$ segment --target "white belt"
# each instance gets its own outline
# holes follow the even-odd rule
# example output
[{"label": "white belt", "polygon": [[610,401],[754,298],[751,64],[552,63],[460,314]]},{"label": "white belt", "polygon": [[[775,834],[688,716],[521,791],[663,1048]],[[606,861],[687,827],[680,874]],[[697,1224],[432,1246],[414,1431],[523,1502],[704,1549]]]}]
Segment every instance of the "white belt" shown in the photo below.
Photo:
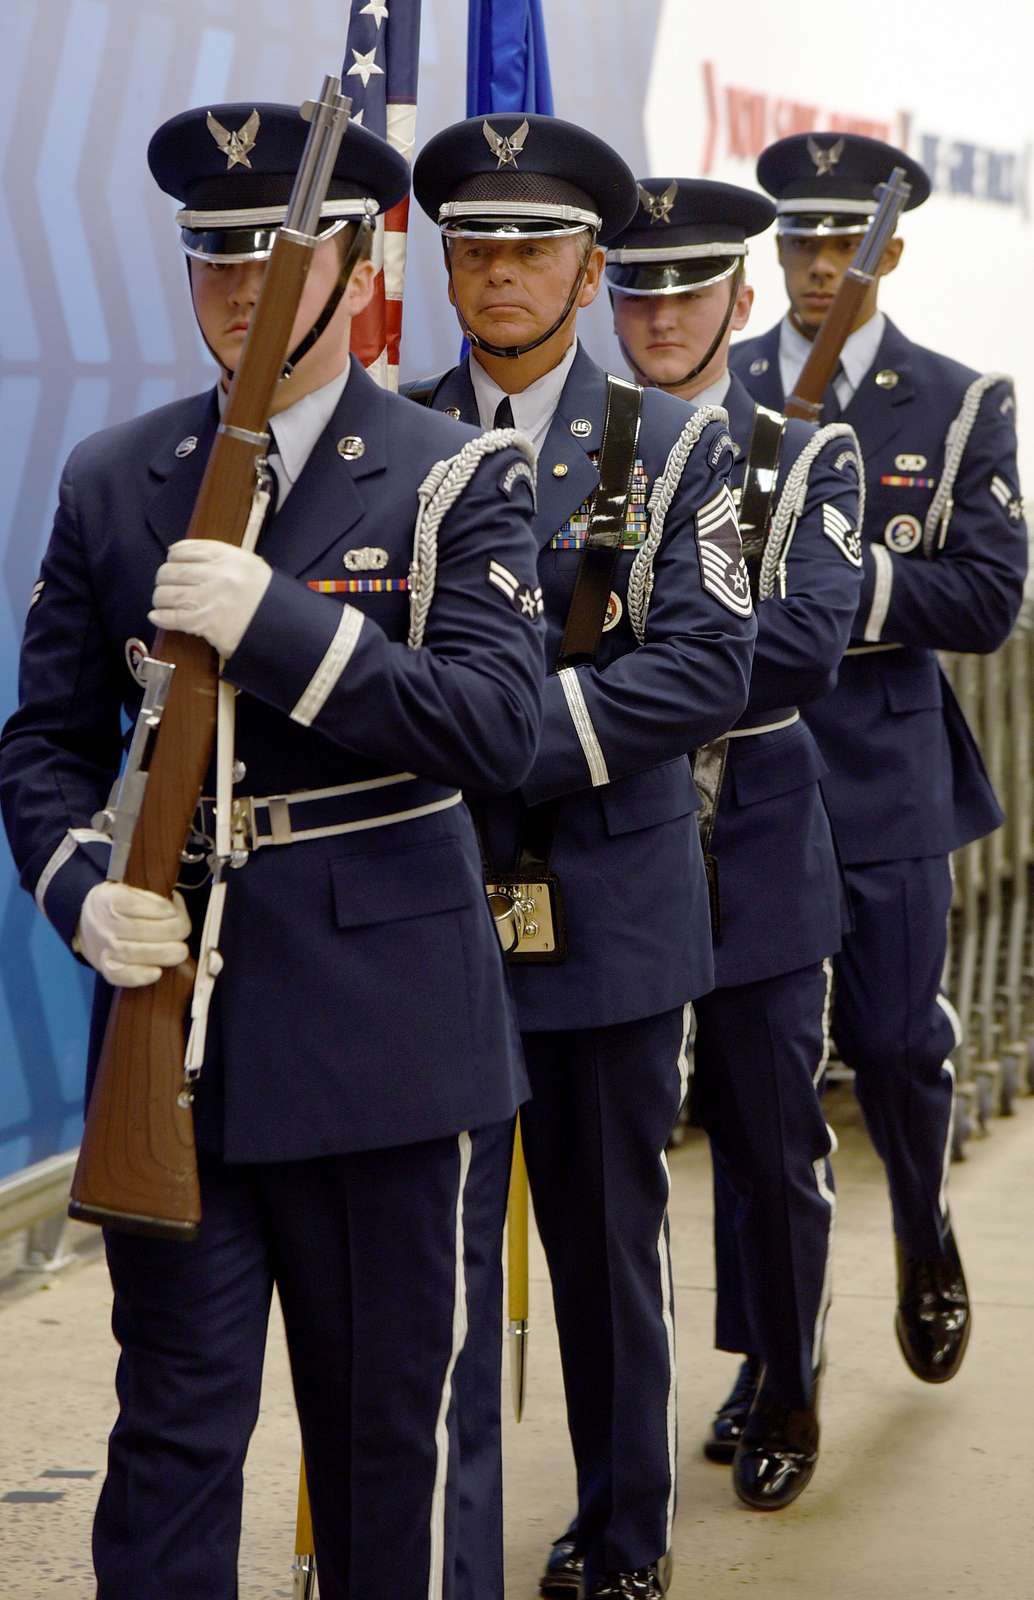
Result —
[{"label": "white belt", "polygon": [[725,737],[730,739],[748,737],[780,730],[793,725],[800,720],[800,710],[795,710],[793,714],[781,720],[772,723],[730,730]]}]

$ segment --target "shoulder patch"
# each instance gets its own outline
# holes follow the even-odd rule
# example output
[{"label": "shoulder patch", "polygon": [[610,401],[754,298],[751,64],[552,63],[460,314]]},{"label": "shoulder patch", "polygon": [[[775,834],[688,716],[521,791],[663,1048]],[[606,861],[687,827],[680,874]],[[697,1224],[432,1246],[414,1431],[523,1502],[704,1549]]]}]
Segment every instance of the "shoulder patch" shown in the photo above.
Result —
[{"label": "shoulder patch", "polygon": [[828,502],[823,504],[823,531],[837,547],[845,558],[853,565],[860,568],[863,564],[861,539],[859,530],[853,526],[849,518],[836,506]]},{"label": "shoulder patch", "polygon": [[739,527],[734,503],[728,485],[722,484],[721,488],[696,514],[698,553],[703,587],[731,612],[743,618],[750,616],[753,609],[747,570],[743,559]]},{"label": "shoulder patch", "polygon": [[854,467],[856,477],[858,474],[858,460],[856,452],[849,449],[844,449],[837,457],[834,463],[834,471],[841,472],[848,464]]},{"label": "shoulder patch", "polygon": [[509,496],[512,492],[515,484],[522,479],[530,484],[533,500],[535,496],[535,481],[534,474],[529,464],[523,459],[510,464],[503,475],[501,482],[501,490]]},{"label": "shoulder patch", "polygon": [[725,451],[729,449],[735,460],[736,452],[735,444],[728,432],[723,432],[716,441],[709,452],[708,461],[712,469],[716,468]]},{"label": "shoulder patch", "polygon": [[541,586],[526,585],[502,563],[490,558],[487,571],[487,582],[500,591],[519,614],[530,622],[534,622],[545,613]]}]

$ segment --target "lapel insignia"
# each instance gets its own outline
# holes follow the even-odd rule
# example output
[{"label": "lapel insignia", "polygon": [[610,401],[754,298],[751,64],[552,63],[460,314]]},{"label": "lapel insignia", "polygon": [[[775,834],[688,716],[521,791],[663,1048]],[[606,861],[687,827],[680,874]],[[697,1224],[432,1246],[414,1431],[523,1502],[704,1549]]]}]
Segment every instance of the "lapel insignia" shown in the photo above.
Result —
[{"label": "lapel insignia", "polygon": [[831,176],[843,153],[846,142],[842,136],[832,144],[825,147],[820,146],[813,136],[809,135],[807,141],[807,149],[816,169],[816,177]]},{"label": "lapel insignia", "polygon": [[362,438],[357,436],[345,436],[338,441],[336,448],[338,453],[343,459],[352,460],[360,458],[365,452],[365,444]]},{"label": "lapel insignia", "polygon": [[720,489],[696,514],[697,540],[702,586],[727,609],[743,618],[750,617],[753,609],[747,570],[743,560],[741,542],[735,507],[727,484],[723,483]]},{"label": "lapel insignia", "polygon": [[383,570],[388,561],[388,551],[377,547],[359,547],[347,550],[342,557],[343,564],[349,572],[374,571]]},{"label": "lapel insignia", "polygon": [[592,424],[587,418],[575,418],[570,424],[570,431],[573,436],[580,438],[585,438],[592,434]]},{"label": "lapel insignia", "polygon": [[895,459],[895,466],[899,472],[908,473],[920,473],[927,463],[927,458],[923,455],[919,454],[901,453]]},{"label": "lapel insignia", "polygon": [[875,375],[875,383],[880,387],[886,389],[891,389],[897,386],[900,380],[897,372],[892,369],[883,369]]},{"label": "lapel insignia", "polygon": [[461,416],[461,411],[459,407],[455,406],[450,406],[445,409],[443,414],[453,420],[460,420]]},{"label": "lapel insignia", "polygon": [[761,375],[768,371],[770,363],[768,359],[764,357],[760,357],[753,360],[748,368],[750,375],[757,376]]},{"label": "lapel insignia", "polygon": [[494,130],[486,119],[482,126],[482,132],[492,152],[497,158],[498,167],[510,166],[517,167],[517,157],[522,153],[530,128],[526,118],[509,137],[501,135]]},{"label": "lapel insignia", "polygon": [[544,613],[544,604],[541,587],[532,587],[524,584],[503,564],[495,560],[490,560],[488,565],[487,582],[498,589],[503,594],[518,613],[530,621],[534,621]]},{"label": "lapel insignia", "polygon": [[887,523],[884,530],[884,541],[889,548],[898,554],[906,554],[917,548],[922,538],[922,526],[918,518],[913,515],[901,513],[891,518]]},{"label": "lapel insignia", "polygon": [[193,435],[184,438],[176,445],[174,454],[177,459],[183,459],[191,455],[197,447],[198,443],[198,438]]},{"label": "lapel insignia", "polygon": [[637,184],[641,207],[650,216],[651,226],[658,224],[670,225],[672,209],[678,193],[678,180],[672,180],[668,187],[660,194],[655,194],[646,189],[642,184]]},{"label": "lapel insignia", "polygon": [[255,145],[261,119],[257,110],[253,110],[243,125],[235,133],[227,129],[209,111],[206,119],[209,132],[219,148],[227,157],[227,170],[239,163],[251,170],[249,154]]}]

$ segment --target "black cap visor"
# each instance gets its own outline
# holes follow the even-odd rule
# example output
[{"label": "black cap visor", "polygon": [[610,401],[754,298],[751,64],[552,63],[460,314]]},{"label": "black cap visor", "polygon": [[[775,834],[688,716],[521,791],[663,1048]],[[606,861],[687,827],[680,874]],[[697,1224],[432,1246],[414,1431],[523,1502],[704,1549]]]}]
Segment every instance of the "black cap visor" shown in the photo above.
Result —
[{"label": "black cap visor", "polygon": [[[658,251],[654,259],[628,260],[629,255],[647,257],[647,251],[624,251],[607,253],[606,280],[613,292],[635,296],[661,296],[697,291],[726,280],[742,265],[747,250],[741,246],[734,255],[708,256],[677,260],[663,257]],[[623,260],[611,259],[615,254],[627,258]]]}]

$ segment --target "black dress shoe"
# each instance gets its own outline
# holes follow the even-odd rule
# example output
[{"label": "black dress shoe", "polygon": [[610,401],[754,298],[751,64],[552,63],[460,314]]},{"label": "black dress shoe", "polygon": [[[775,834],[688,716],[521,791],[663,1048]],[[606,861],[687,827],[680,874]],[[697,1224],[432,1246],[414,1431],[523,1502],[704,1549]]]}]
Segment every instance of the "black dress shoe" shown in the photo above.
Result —
[{"label": "black dress shoe", "polygon": [[711,1461],[727,1464],[732,1462],[757,1390],[762,1365],[757,1358],[749,1356],[741,1363],[733,1388],[715,1415],[703,1446],[703,1454]]},{"label": "black dress shoe", "polygon": [[945,1240],[945,1256],[931,1260],[922,1260],[908,1257],[897,1243],[898,1301],[895,1324],[898,1341],[907,1364],[915,1375],[926,1382],[939,1383],[949,1381],[959,1369],[969,1340],[972,1320],[966,1280],[950,1223]]},{"label": "black dress shoe", "polygon": [[553,1544],[539,1586],[540,1594],[550,1600],[580,1600],[582,1593],[584,1566],[584,1558],[577,1550],[575,1539],[570,1530]]},{"label": "black dress shoe", "polygon": [[792,1409],[768,1394],[762,1379],[733,1462],[733,1481],[736,1494],[742,1502],[754,1509],[777,1510],[789,1505],[805,1488],[813,1475],[818,1458],[819,1428],[817,1409]]},{"label": "black dress shoe", "polygon": [[670,1587],[673,1565],[671,1553],[669,1552],[658,1561],[644,1568],[626,1572],[607,1573],[596,1580],[587,1592],[586,1600],[662,1600]]}]

